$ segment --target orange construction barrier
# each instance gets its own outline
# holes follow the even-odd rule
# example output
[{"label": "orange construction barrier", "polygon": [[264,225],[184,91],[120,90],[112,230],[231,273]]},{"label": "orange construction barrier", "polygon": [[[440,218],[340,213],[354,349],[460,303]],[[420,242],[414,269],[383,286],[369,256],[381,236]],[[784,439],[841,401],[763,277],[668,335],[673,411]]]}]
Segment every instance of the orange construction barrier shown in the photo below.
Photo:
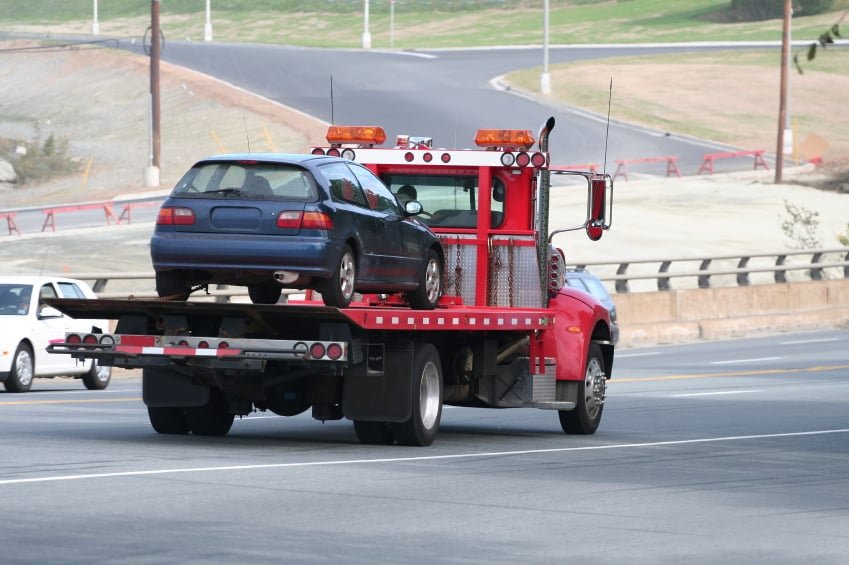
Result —
[{"label": "orange construction barrier", "polygon": [[628,180],[627,165],[634,164],[666,162],[666,176],[668,177],[673,175],[680,177],[681,175],[677,164],[678,156],[660,156],[658,157],[652,157],[629,159],[624,159],[616,160],[617,168],[613,176],[613,181],[619,176],[623,176],[626,181]]},{"label": "orange construction barrier", "polygon": [[101,202],[95,203],[72,205],[44,209],[43,212],[46,216],[41,231],[44,232],[49,226],[55,233],[55,214],[57,213],[96,209],[103,209],[105,216],[107,225],[111,225],[112,219],[118,223],[118,219],[115,215],[110,202]]},{"label": "orange construction barrier", "polygon": [[742,150],[744,151],[722,152],[709,154],[705,154],[703,162],[697,173],[698,175],[705,173],[714,174],[714,160],[719,159],[749,156],[754,156],[754,167],[755,171],[759,166],[769,171],[769,168],[763,157],[764,150]]}]

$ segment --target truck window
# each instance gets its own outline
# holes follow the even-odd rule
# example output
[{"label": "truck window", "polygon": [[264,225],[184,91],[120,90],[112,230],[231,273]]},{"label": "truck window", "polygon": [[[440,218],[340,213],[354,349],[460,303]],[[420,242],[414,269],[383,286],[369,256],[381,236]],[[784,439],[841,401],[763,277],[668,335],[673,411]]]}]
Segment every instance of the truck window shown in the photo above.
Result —
[{"label": "truck window", "polygon": [[[385,174],[380,177],[396,195],[401,187],[405,187],[404,192],[409,192],[411,187],[415,190],[416,198],[423,206],[424,211],[419,217],[423,222],[432,227],[473,229],[477,226],[478,194],[478,175],[428,175],[406,174]],[[493,190],[488,190],[492,215],[491,222],[492,227],[497,227],[503,222],[505,186],[500,179],[493,177]],[[399,200],[407,200],[407,195],[400,195]]]}]

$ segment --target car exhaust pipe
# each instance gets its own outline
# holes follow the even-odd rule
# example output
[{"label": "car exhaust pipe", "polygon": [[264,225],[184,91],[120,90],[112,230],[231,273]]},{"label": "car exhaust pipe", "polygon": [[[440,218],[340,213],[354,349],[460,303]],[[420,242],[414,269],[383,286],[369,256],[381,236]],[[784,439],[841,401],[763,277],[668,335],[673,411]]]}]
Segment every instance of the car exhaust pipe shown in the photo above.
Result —
[{"label": "car exhaust pipe", "polygon": [[300,275],[298,273],[290,271],[284,271],[275,271],[273,275],[274,280],[282,285],[288,285],[293,283],[298,279]]}]

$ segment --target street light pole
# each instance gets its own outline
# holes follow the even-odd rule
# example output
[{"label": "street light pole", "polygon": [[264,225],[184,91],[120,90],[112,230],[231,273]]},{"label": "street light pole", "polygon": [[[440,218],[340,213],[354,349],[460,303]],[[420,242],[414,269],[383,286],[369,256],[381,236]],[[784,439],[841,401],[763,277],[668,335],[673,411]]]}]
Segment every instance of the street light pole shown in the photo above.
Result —
[{"label": "street light pole", "polygon": [[98,0],[93,0],[93,16],[92,31],[92,35],[99,35],[98,9]]},{"label": "street light pole", "polygon": [[543,51],[543,70],[540,79],[540,89],[543,94],[551,94],[551,78],[549,70],[549,0],[544,0],[544,16]]},{"label": "street light pole", "polygon": [[362,37],[362,49],[371,49],[371,36],[369,32],[369,0],[364,0],[364,29]]},{"label": "street light pole", "polygon": [[779,185],[782,181],[784,152],[784,139],[785,129],[787,122],[787,94],[789,46],[790,25],[790,21],[792,10],[792,0],[784,0],[784,16],[782,32],[782,46],[781,61],[779,110],[778,129],[775,171],[775,183]]},{"label": "street light pole", "polygon": [[213,37],[213,31],[211,19],[211,0],[206,0],[206,17],[204,29],[204,41],[212,41]]}]

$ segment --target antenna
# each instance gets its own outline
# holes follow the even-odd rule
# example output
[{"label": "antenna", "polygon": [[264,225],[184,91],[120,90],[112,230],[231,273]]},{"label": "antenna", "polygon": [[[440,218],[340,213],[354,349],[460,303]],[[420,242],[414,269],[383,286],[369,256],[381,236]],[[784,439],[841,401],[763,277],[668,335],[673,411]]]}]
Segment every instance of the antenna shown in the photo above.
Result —
[{"label": "antenna", "polygon": [[610,124],[610,119],[612,96],[612,90],[613,80],[611,75],[609,89],[608,111],[607,118],[605,138],[604,155],[603,170],[603,174],[606,174],[606,168],[608,149],[609,130]]},{"label": "antenna", "polygon": [[253,152],[251,150],[250,137],[249,135],[245,116],[243,116],[243,119],[246,137],[248,150],[248,154],[249,153]]},{"label": "antenna", "polygon": [[334,112],[334,105],[333,82],[333,76],[331,73],[330,78],[330,91],[331,113],[331,125],[335,125]]}]

